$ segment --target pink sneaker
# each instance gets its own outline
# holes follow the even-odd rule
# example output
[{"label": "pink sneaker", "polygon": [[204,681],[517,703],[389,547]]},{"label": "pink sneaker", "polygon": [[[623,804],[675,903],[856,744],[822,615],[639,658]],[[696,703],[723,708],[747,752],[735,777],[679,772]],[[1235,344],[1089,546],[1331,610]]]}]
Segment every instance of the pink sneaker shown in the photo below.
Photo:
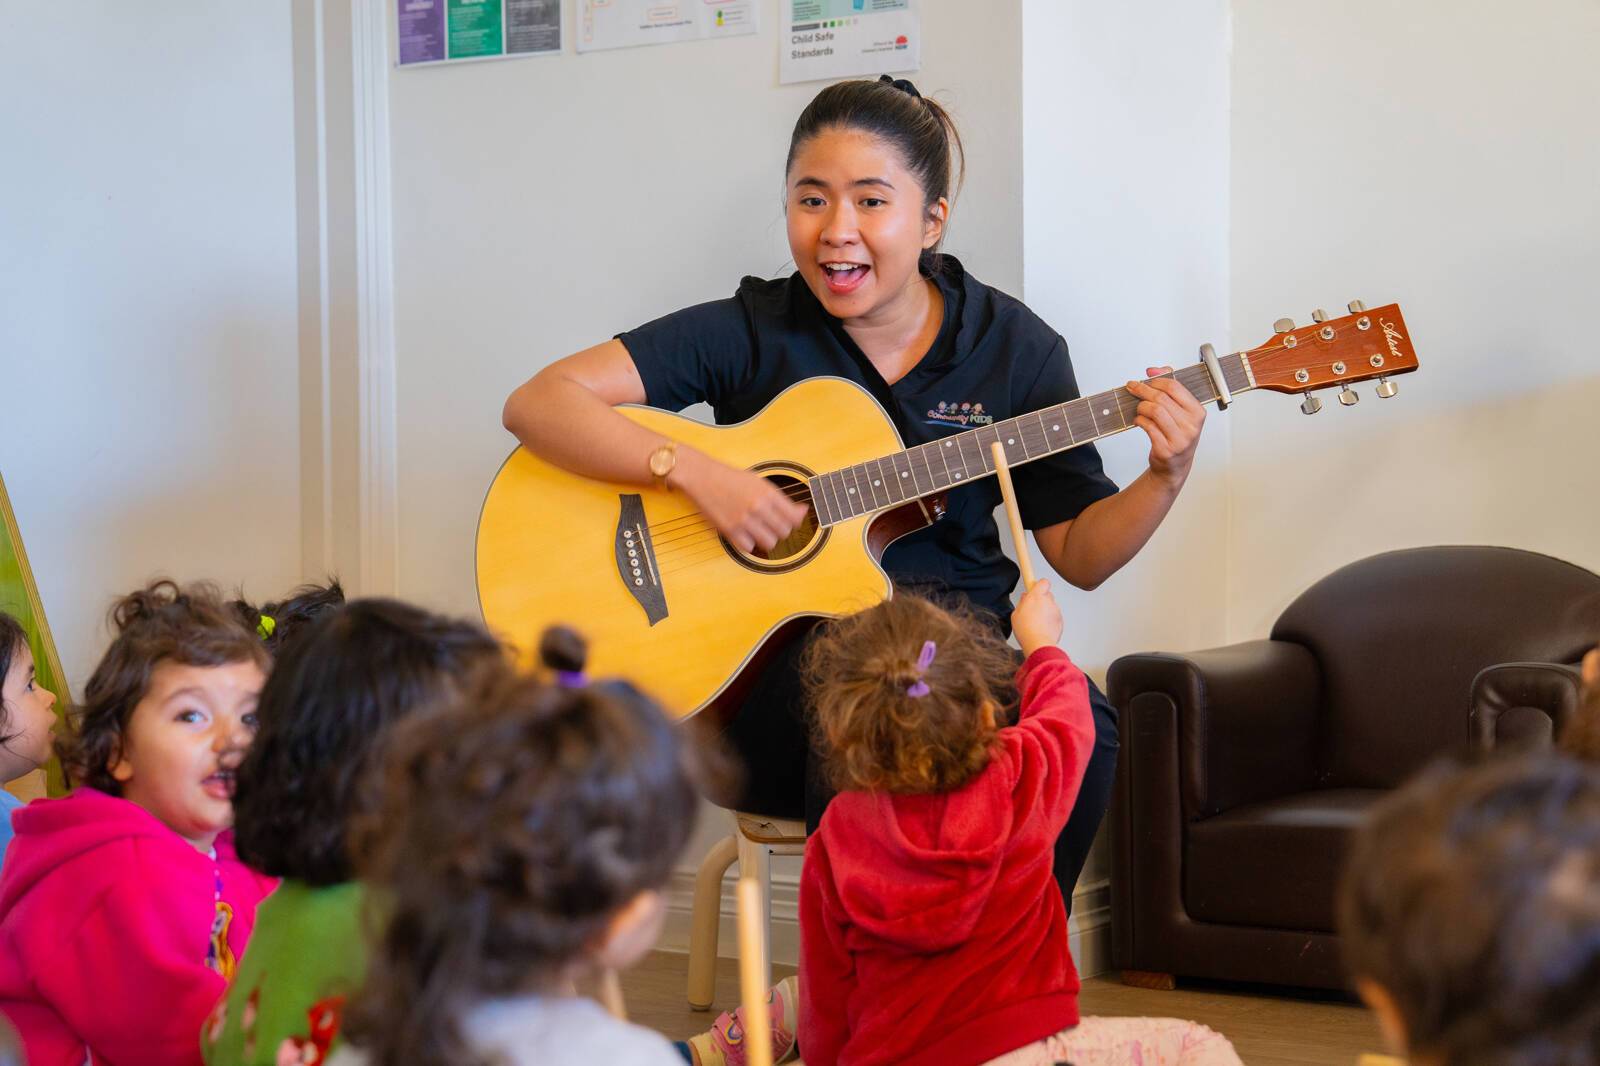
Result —
[{"label": "pink sneaker", "polygon": [[[721,1013],[708,1032],[697,1035],[687,1042],[696,1066],[746,1066],[745,1036],[746,1026],[745,1012],[742,1005],[737,1011]],[[768,995],[769,1021],[774,1064],[789,1061],[795,1057],[796,1045],[795,1033],[798,1015],[798,978],[791,975],[770,989]]]}]

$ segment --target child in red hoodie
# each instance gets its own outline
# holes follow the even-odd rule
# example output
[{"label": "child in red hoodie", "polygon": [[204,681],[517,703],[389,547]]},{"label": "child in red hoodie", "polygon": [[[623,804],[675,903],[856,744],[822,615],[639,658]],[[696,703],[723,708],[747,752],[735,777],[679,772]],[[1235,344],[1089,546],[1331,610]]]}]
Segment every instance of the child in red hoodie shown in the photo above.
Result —
[{"label": "child in red hoodie", "polygon": [[[1095,737],[1085,677],[1058,646],[1062,617],[1045,580],[1025,592],[1011,619],[1025,661],[1016,672],[1010,649],[981,621],[906,594],[825,628],[808,651],[805,671],[819,745],[838,791],[807,844],[800,891],[799,1051],[809,1065],[1020,1063],[1127,1062],[1130,1045],[1173,1050],[1171,1062],[1238,1062],[1225,1040],[1191,1023],[1149,1020],[1077,1029],[1079,980],[1070,955],[1063,898],[1052,876],[1053,846],[1073,807]],[[1021,703],[1016,725],[1000,724],[1013,682]]]},{"label": "child in red hoodie", "polygon": [[76,790],[66,798],[36,801],[14,815],[15,836],[0,875],[0,1007],[20,1034],[31,1066],[200,1064],[200,1027],[245,947],[257,904],[274,885],[236,860],[231,842],[233,772],[255,732],[255,705],[269,661],[260,637],[246,629],[210,588],[158,582],[121,600],[111,612],[115,639],[91,678],[71,735],[57,749]]}]

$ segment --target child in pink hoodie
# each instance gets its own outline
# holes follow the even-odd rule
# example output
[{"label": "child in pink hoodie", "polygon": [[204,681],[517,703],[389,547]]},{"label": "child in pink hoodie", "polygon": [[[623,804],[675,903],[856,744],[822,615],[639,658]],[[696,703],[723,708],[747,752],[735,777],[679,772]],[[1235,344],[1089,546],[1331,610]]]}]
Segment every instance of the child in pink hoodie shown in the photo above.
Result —
[{"label": "child in pink hoodie", "polygon": [[270,661],[259,637],[247,630],[207,585],[184,588],[163,580],[122,599],[111,612],[114,640],[89,682],[71,734],[57,745],[64,766],[77,789],[67,798],[37,801],[14,814],[15,835],[0,877],[0,1008],[18,1030],[31,1066],[200,1064],[199,1030],[245,947],[257,904],[274,885],[237,861],[231,842],[233,772],[255,732],[255,703]]}]

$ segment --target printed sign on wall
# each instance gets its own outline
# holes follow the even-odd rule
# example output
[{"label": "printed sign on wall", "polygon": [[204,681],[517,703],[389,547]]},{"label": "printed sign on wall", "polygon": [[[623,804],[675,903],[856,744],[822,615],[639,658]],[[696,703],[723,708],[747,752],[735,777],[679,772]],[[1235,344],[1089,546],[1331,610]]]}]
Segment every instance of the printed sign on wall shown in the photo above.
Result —
[{"label": "printed sign on wall", "polygon": [[779,35],[781,84],[814,80],[835,79],[914,71],[920,68],[920,23],[914,0],[783,0],[783,12],[788,18]]},{"label": "printed sign on wall", "polygon": [[398,65],[405,66],[463,60],[557,53],[561,50],[561,0],[396,0]]}]

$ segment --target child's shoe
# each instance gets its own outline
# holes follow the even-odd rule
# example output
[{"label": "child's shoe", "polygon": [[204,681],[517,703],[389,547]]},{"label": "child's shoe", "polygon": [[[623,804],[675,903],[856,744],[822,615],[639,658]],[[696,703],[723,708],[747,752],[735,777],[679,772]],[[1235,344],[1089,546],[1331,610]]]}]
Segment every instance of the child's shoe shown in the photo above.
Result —
[{"label": "child's shoe", "polygon": [[[745,1012],[743,1006],[731,1013],[725,1012],[718,1017],[709,1031],[691,1038],[688,1045],[695,1066],[746,1066],[745,1034],[746,1026]],[[789,976],[769,990],[768,1002],[773,1061],[779,1063],[790,1061],[795,1057],[798,1010],[798,977]]]}]

